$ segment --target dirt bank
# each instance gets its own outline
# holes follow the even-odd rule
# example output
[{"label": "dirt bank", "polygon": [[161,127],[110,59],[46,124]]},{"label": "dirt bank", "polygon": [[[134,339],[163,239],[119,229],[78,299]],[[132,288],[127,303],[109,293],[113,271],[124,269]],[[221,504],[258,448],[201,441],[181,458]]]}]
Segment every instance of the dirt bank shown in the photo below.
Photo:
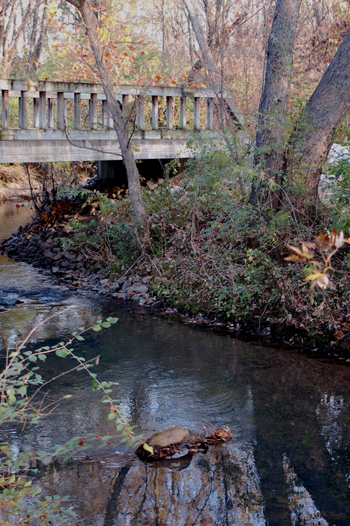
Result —
[{"label": "dirt bank", "polygon": [[[0,200],[13,200],[20,199],[31,200],[31,191],[26,170],[22,164],[16,164],[8,165],[2,164],[0,167]],[[31,177],[31,184],[33,192],[38,192],[40,188],[40,173],[32,166],[30,167]]]}]

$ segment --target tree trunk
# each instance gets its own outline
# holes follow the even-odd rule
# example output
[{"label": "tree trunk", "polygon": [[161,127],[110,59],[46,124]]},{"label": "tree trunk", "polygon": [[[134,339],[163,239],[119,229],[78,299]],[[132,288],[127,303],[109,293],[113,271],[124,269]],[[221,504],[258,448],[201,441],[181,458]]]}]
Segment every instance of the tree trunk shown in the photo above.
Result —
[{"label": "tree trunk", "polygon": [[[205,66],[208,73],[208,79],[212,87],[215,92],[219,102],[219,119],[222,130],[227,117],[242,129],[245,125],[244,118],[233,99],[225,94],[225,98],[223,98],[224,87],[222,81],[222,77],[218,69],[212,54],[209,43],[213,37],[210,27],[210,35],[207,39],[204,34],[195,8],[190,7],[188,3],[184,0],[185,5],[191,22],[202,57],[196,64],[198,70]],[[224,132],[223,136],[232,159],[237,162],[236,154],[226,133]],[[243,177],[239,175],[238,180],[239,186],[242,197],[246,196],[246,190]]]},{"label": "tree trunk", "polygon": [[288,152],[287,165],[288,181],[292,191],[291,196],[294,203],[303,213],[314,214],[318,199],[318,188],[323,165],[327,159],[335,135],[339,129],[342,121],[350,111],[350,30],[346,35],[335,56],[310,99],[292,136]]},{"label": "tree trunk", "polygon": [[[29,48],[28,59],[26,68],[28,76],[33,76],[36,74],[42,53],[43,47],[47,40],[47,28],[48,24],[47,7],[47,0],[37,0],[33,13],[33,22],[30,31]],[[41,22],[39,28],[39,18],[40,14],[39,12],[42,8]]]},{"label": "tree trunk", "polygon": [[142,196],[139,174],[128,134],[125,128],[122,112],[116,97],[103,54],[103,50],[97,34],[96,25],[96,18],[94,13],[88,0],[66,0],[76,7],[80,12],[88,34],[95,59],[99,76],[103,86],[108,105],[108,109],[113,119],[121,151],[127,174],[128,182],[129,194],[136,220],[141,226],[146,234],[148,234],[148,225],[147,216]]},{"label": "tree trunk", "polygon": [[[183,0],[190,18],[191,22],[202,57],[202,62],[206,69],[207,69],[209,80],[217,96],[220,97],[224,91],[224,87],[222,84],[222,79],[219,71],[218,70],[211,51],[194,7],[193,9],[186,0]],[[244,118],[232,98],[226,96],[224,102],[228,109],[233,119],[237,122],[240,127],[244,127],[245,123]]]},{"label": "tree trunk", "polygon": [[[284,161],[284,154],[288,131],[288,121],[287,114],[288,110],[296,31],[299,15],[301,0],[277,0],[273,22],[266,55],[266,69],[265,80],[259,110],[258,129],[256,135],[256,151],[254,160],[265,180],[254,183],[252,187],[251,200],[252,204],[265,203],[268,199],[270,194],[266,180],[272,178],[277,185],[281,187]],[[274,209],[278,208],[279,200],[279,191],[272,193],[272,200],[271,204]]]}]

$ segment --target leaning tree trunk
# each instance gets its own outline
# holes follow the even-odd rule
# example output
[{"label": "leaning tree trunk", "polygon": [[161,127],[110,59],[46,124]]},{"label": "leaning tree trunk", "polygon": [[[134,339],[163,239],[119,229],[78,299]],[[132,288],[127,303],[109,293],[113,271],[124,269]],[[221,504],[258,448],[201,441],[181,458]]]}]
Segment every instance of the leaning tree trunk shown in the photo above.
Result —
[{"label": "leaning tree trunk", "polygon": [[[217,96],[221,97],[223,90],[222,79],[214,59],[201,25],[199,21],[199,17],[197,15],[196,8],[191,6],[191,5],[187,0],[183,0],[190,19],[202,57],[201,61],[208,73],[209,80]],[[226,96],[224,102],[227,106],[232,117],[241,128],[245,126],[244,118],[237,106],[231,97]]]},{"label": "leaning tree trunk", "polygon": [[272,196],[272,208],[277,209],[279,202],[279,190],[270,194],[266,179],[272,179],[281,188],[285,146],[287,138],[287,113],[288,109],[296,32],[299,15],[301,0],[277,0],[273,22],[266,55],[266,70],[262,96],[260,102],[258,128],[256,135],[256,142],[255,163],[258,167],[263,178],[253,184],[251,195],[251,201],[254,205],[266,203],[270,195]]},{"label": "leaning tree trunk", "polygon": [[80,12],[88,34],[95,59],[100,79],[102,83],[107,101],[109,111],[113,119],[123,159],[127,174],[129,194],[136,219],[147,235],[148,232],[148,225],[147,216],[143,200],[139,174],[127,131],[124,122],[121,109],[115,95],[113,86],[106,64],[103,54],[103,50],[97,34],[96,25],[96,18],[94,13],[88,0],[66,0],[76,7]]},{"label": "leaning tree trunk", "polygon": [[[197,61],[197,70],[205,66],[208,75],[208,79],[218,99],[221,103],[219,108],[220,112],[219,118],[221,122],[222,128],[225,120],[225,116],[229,116],[230,120],[233,120],[238,128],[244,128],[245,124],[244,118],[233,99],[226,93],[224,95],[224,87],[222,81],[222,77],[218,69],[214,59],[209,45],[208,40],[205,36],[200,23],[196,8],[191,6],[188,1],[183,0],[188,13],[196,38],[202,56],[201,60]],[[224,132],[224,139],[231,155],[232,159],[236,162],[236,152],[233,150],[231,142]],[[246,195],[246,190],[243,178],[239,175],[238,181],[242,197]]]},{"label": "leaning tree trunk", "polygon": [[322,166],[327,159],[335,134],[339,129],[342,121],[350,111],[350,29],[345,37],[336,54],[306,106],[301,118],[291,138],[287,159],[287,172],[289,185],[291,189],[291,198],[299,210],[310,217],[314,216],[318,199],[318,188],[322,171]]}]

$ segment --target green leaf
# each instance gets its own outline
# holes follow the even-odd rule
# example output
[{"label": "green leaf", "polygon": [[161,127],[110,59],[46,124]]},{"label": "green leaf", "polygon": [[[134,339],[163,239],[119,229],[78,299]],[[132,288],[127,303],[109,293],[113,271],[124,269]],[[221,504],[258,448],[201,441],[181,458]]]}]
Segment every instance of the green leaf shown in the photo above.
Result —
[{"label": "green leaf", "polygon": [[76,338],[78,341],[84,341],[84,339],[81,335],[77,335]]},{"label": "green leaf", "polygon": [[45,354],[39,354],[38,357],[41,361],[46,361],[46,357],[47,358]]},{"label": "green leaf", "polygon": [[111,327],[111,324],[107,322],[102,322],[101,325],[102,327],[107,328]]},{"label": "green leaf", "polygon": [[63,349],[59,349],[55,351],[55,353],[58,357],[65,358],[68,354],[67,350],[64,347]]},{"label": "green leaf", "polygon": [[11,394],[8,397],[8,402],[10,406],[11,404],[11,406],[15,404],[16,403],[16,399],[15,395]]},{"label": "green leaf", "polygon": [[22,397],[26,396],[27,390],[28,389],[24,386],[20,387],[18,390],[17,388],[17,393],[21,395]]},{"label": "green leaf", "polygon": [[63,399],[68,399],[72,397],[74,395],[69,394],[64,396],[63,395]]},{"label": "green leaf", "polygon": [[116,417],[116,413],[112,412],[111,411],[108,415],[108,419],[109,421],[115,419]]},{"label": "green leaf", "polygon": [[31,362],[37,362],[37,356],[31,355],[33,356],[29,356],[28,360]]},{"label": "green leaf", "polygon": [[144,443],[143,446],[143,448],[147,451],[152,455],[154,455],[154,451],[153,447],[148,445],[149,444]]},{"label": "green leaf", "polygon": [[119,318],[107,318],[107,320],[110,324],[114,324],[117,323],[118,319]]},{"label": "green leaf", "polygon": [[92,326],[92,330],[94,330],[96,332],[100,331],[102,329],[101,326],[97,325],[93,325],[95,326]]}]

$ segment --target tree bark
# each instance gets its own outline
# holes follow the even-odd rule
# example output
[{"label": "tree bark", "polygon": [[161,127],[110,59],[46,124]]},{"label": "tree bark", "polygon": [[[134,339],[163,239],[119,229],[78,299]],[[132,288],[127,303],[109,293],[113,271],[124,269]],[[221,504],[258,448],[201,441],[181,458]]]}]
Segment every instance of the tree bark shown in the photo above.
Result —
[{"label": "tree bark", "polygon": [[96,18],[94,13],[88,0],[66,0],[71,4],[75,6],[80,12],[87,31],[95,59],[100,79],[102,83],[107,101],[109,111],[113,119],[121,151],[127,174],[128,182],[129,194],[136,220],[143,229],[146,235],[148,234],[148,226],[147,215],[143,200],[139,174],[127,131],[124,122],[121,109],[116,98],[112,82],[105,61],[101,44],[98,37],[96,26]]},{"label": "tree bark", "polygon": [[[245,123],[244,118],[233,99],[225,94],[225,98],[223,97],[224,87],[222,81],[222,77],[219,72],[211,51],[210,44],[213,38],[213,31],[210,27],[210,35],[206,38],[203,31],[195,8],[190,7],[189,3],[184,0],[185,5],[191,22],[202,57],[197,63],[197,70],[204,66],[208,73],[208,79],[219,100],[219,119],[221,127],[223,130],[227,115],[230,120],[233,119],[240,128],[245,128]],[[224,132],[223,136],[229,150],[232,159],[237,162],[236,153],[233,149],[231,142],[228,138],[226,133]],[[246,196],[246,190],[243,177],[239,175],[238,180],[239,186],[242,197]]]},{"label": "tree bark", "polygon": [[304,213],[313,214],[318,200],[318,188],[323,165],[327,159],[335,135],[339,129],[342,121],[350,111],[350,30],[346,35],[336,54],[306,106],[298,124],[295,129],[290,142],[287,159],[287,167],[288,181],[291,188],[291,196],[293,201]]},{"label": "tree bark", "polygon": [[[264,178],[252,185],[251,202],[255,205],[266,202],[271,194],[265,179],[272,179],[280,188],[282,180],[285,146],[288,134],[288,120],[287,116],[290,94],[290,89],[296,32],[299,15],[301,0],[277,0],[266,56],[266,70],[262,96],[260,102],[258,127],[255,144],[256,151],[254,160]],[[277,209],[279,202],[279,191],[272,193],[272,208]]]},{"label": "tree bark", "polygon": [[[37,0],[33,13],[33,21],[30,30],[29,47],[28,60],[26,69],[28,75],[35,75],[37,71],[43,48],[47,40],[47,29],[48,23],[47,8],[47,0]],[[39,12],[43,7],[40,26],[39,25],[39,18],[40,14]]]},{"label": "tree bark", "polygon": [[[184,1],[191,22],[202,57],[202,62],[208,73],[209,81],[211,84],[218,97],[222,95],[224,88],[221,77],[204,33],[198,18],[195,8],[191,7],[189,3],[185,0]],[[232,117],[241,128],[245,126],[244,118],[232,98],[226,96],[224,102],[227,106]]]}]

